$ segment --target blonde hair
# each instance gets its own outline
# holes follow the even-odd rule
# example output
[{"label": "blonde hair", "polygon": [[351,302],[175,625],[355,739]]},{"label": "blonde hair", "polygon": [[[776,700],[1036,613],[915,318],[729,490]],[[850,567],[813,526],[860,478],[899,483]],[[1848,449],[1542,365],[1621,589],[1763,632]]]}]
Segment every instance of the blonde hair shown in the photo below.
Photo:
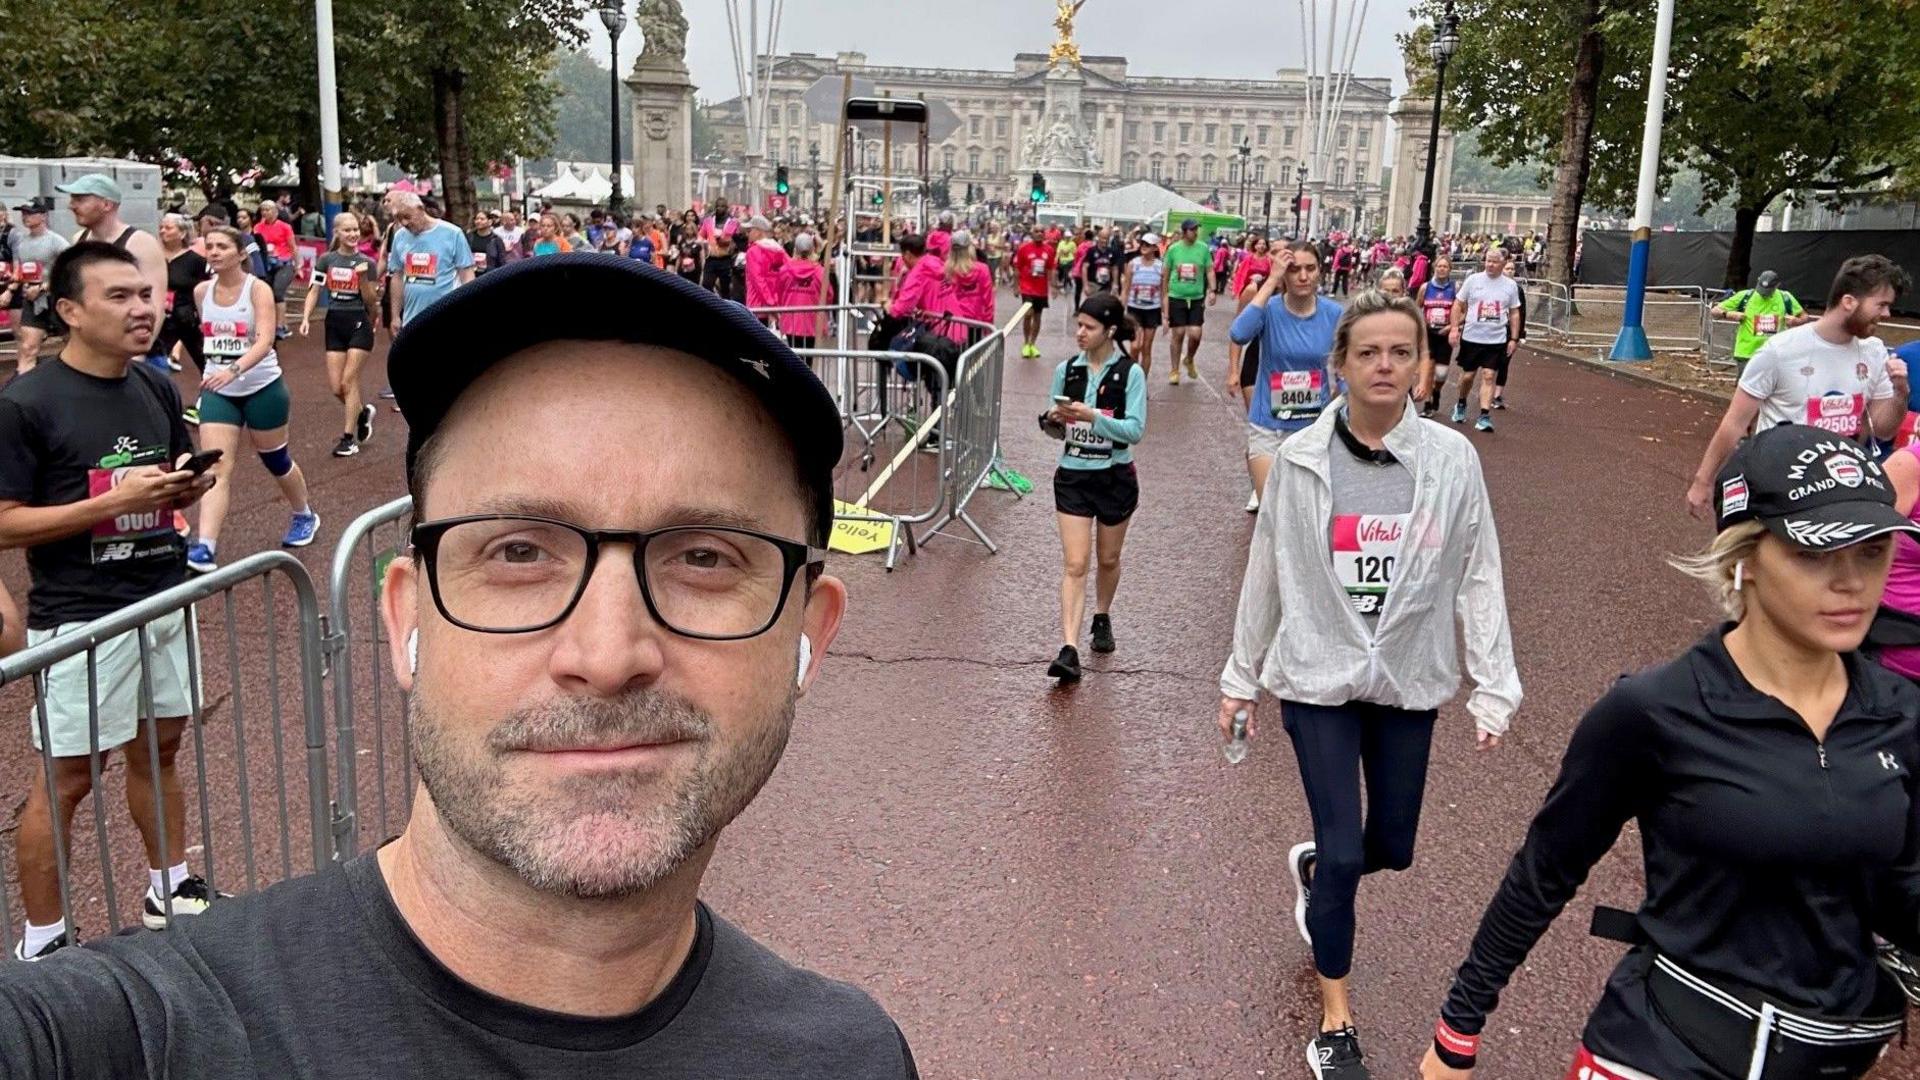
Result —
[{"label": "blonde hair", "polygon": [[1734,524],[1719,532],[1705,549],[1692,555],[1670,556],[1667,561],[1671,566],[1708,587],[1711,596],[1728,618],[1737,622],[1745,617],[1745,598],[1735,583],[1737,568],[1744,560],[1751,559],[1766,533],[1765,526],[1755,519]]},{"label": "blonde hair", "polygon": [[1376,289],[1368,289],[1351,297],[1335,329],[1333,346],[1328,358],[1329,371],[1337,374],[1341,369],[1350,346],[1353,327],[1359,320],[1373,315],[1394,312],[1404,315],[1412,323],[1417,357],[1424,354],[1426,347],[1425,323],[1419,306],[1407,295],[1390,296]]},{"label": "blonde hair", "polygon": [[945,266],[945,278],[949,283],[971,275],[976,262],[974,247],[970,237],[966,242],[953,241],[950,236],[950,245]]},{"label": "blonde hair", "polygon": [[344,220],[351,221],[354,225],[357,233],[361,230],[362,224],[360,216],[352,210],[342,210],[333,217],[334,232],[332,242],[329,247],[329,251],[357,251],[358,239],[353,245],[343,249],[338,225]]}]

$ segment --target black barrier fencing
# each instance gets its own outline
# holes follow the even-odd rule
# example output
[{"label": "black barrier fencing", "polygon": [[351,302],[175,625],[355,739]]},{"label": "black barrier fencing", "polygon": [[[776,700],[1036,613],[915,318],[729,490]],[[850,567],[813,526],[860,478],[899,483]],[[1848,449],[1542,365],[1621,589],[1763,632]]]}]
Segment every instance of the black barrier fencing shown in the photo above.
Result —
[{"label": "black barrier fencing", "polygon": [[[1767,268],[1780,274],[1780,284],[1809,307],[1823,307],[1834,277],[1844,260],[1862,254],[1882,254],[1913,273],[1920,273],[1920,230],[1815,230],[1755,233],[1751,263],[1754,277]],[[1648,286],[1694,286],[1711,290],[1722,290],[1733,237],[1731,232],[1675,232],[1652,233]],[[1618,230],[1589,230],[1584,233],[1578,280],[1582,284],[1625,284],[1632,233]],[[1895,305],[1896,313],[1920,316],[1920,289],[1908,291]]]}]

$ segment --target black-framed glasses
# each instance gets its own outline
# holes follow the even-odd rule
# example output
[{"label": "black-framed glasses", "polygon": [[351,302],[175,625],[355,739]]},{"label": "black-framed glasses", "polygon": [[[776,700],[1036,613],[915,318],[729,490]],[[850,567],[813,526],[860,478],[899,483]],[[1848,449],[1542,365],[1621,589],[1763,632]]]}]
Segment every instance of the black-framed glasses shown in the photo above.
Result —
[{"label": "black-framed glasses", "polygon": [[526,515],[473,515],[419,523],[411,530],[411,543],[425,567],[434,602],[443,617],[464,629],[489,633],[525,633],[547,629],[567,619],[583,594],[605,544],[631,544],[642,597],[653,619],[677,635],[708,640],[734,640],[754,637],[767,631],[782,613],[798,570],[824,561],[825,551],[798,542],[750,530],[722,526],[682,525],[650,531],[592,530],[562,520]]}]

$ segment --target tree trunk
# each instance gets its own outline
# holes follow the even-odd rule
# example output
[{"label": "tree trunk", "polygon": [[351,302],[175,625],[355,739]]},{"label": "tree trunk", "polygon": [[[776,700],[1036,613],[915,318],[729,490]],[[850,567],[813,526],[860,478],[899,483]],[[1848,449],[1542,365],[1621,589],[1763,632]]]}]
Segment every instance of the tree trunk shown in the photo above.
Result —
[{"label": "tree trunk", "polygon": [[477,201],[474,183],[471,173],[462,99],[466,76],[461,70],[437,70],[433,71],[434,115],[437,155],[441,178],[441,196],[446,219],[462,226],[471,221]]},{"label": "tree trunk", "polygon": [[1551,281],[1571,289],[1574,251],[1579,237],[1579,216],[1590,171],[1590,155],[1598,93],[1604,66],[1604,45],[1599,25],[1601,0],[1581,0],[1581,34],[1578,41],[1563,128],[1559,161],[1556,167],[1551,201],[1548,246],[1548,276]]},{"label": "tree trunk", "polygon": [[320,150],[318,144],[318,120],[308,115],[304,115],[299,118],[302,134],[296,158],[299,183],[299,193],[296,201],[315,213],[323,212],[322,179],[320,173]]},{"label": "tree trunk", "polygon": [[1736,291],[1747,287],[1751,272],[1751,257],[1758,219],[1765,208],[1764,204],[1756,206],[1744,205],[1744,198],[1736,208],[1733,234],[1723,285],[1727,290]]}]

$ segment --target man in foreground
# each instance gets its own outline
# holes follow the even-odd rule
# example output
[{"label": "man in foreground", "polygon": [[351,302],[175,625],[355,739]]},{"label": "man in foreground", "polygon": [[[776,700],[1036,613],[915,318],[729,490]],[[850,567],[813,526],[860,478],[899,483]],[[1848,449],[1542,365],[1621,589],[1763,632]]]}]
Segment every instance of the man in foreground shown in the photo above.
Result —
[{"label": "man in foreground", "polygon": [[[841,436],[834,402],[801,361],[746,312],[681,279],[633,262],[580,253],[526,261],[491,273],[410,321],[388,360],[394,391],[410,427],[406,467],[418,524],[385,578],[381,605],[399,683],[407,690],[419,788],[403,835],[338,869],[216,905],[183,933],[104,941],[32,967],[0,965],[0,1061],[23,1076],[250,1078],[262,1076],[552,1076],[911,1080],[917,1073],[899,1028],[861,991],[790,966],[697,900],[720,831],[753,799],[782,755],[800,697],[833,639],[846,603],[844,585],[820,573]],[[488,314],[566,306],[570,318],[502,323]],[[526,441],[514,454],[499,453],[500,431]]]}]

